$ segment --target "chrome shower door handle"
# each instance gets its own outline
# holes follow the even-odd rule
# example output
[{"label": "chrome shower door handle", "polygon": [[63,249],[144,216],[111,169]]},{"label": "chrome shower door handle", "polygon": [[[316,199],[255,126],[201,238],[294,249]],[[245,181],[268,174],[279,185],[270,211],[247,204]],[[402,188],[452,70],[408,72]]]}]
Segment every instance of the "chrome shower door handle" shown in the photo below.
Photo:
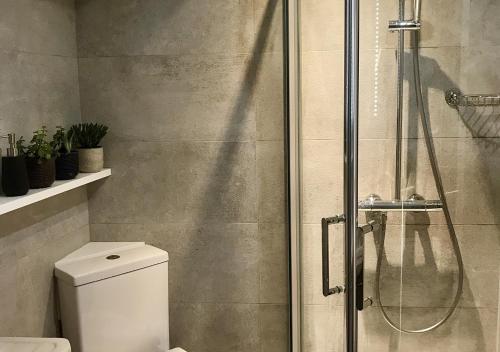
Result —
[{"label": "chrome shower door handle", "polygon": [[358,226],[356,236],[358,237],[356,243],[357,243],[356,252],[356,277],[357,275],[356,284],[356,306],[359,311],[361,311],[372,303],[372,299],[370,298],[365,299],[364,294],[364,265],[365,257],[364,238],[366,234],[380,230],[381,224],[373,220],[367,224],[362,226]]},{"label": "chrome shower door handle", "polygon": [[330,287],[329,259],[329,226],[332,225],[345,222],[345,215],[338,215],[336,216],[322,219],[322,261],[323,295],[327,297],[334,294],[339,294],[344,292],[344,285],[340,286]]}]

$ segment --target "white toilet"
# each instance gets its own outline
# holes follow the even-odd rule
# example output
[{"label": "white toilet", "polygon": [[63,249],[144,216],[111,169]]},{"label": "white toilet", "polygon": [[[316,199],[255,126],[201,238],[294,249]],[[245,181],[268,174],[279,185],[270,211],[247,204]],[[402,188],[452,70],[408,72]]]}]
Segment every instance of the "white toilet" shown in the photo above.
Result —
[{"label": "white toilet", "polygon": [[[63,336],[69,340],[73,352],[169,352],[168,276],[168,253],[142,242],[90,242],[54,264],[58,287]],[[181,349],[174,349],[175,352],[181,352]]]}]

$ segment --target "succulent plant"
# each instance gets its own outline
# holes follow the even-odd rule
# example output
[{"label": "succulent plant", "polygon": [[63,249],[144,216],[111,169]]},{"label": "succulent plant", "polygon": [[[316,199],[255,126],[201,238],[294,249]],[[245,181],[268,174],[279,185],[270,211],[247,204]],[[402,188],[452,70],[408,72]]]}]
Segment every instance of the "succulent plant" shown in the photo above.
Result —
[{"label": "succulent plant", "polygon": [[108,127],[104,125],[95,123],[83,123],[81,124],[73,125],[69,131],[80,148],[95,148],[99,147],[102,139],[107,133]]},{"label": "succulent plant", "polygon": [[53,137],[53,141],[51,143],[52,147],[54,151],[58,156],[62,154],[68,154],[72,152],[73,146],[73,138],[74,136],[72,131],[70,130],[66,132],[64,128],[60,126],[57,126],[57,130]]}]

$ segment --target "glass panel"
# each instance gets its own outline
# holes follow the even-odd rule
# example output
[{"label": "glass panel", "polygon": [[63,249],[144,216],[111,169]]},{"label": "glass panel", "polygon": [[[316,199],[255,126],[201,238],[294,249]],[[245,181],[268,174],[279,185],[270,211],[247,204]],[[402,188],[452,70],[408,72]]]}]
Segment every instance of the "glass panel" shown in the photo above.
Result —
[{"label": "glass panel", "polygon": [[[398,0],[361,2],[360,84],[359,199],[375,195],[386,201],[401,200],[395,203],[393,211],[360,213],[359,224],[374,220],[387,223],[382,230],[366,235],[365,297],[372,296],[375,304],[359,314],[359,350],[402,351],[499,351],[500,309],[500,211],[500,106],[490,106],[500,99],[456,98],[459,104],[490,104],[486,106],[448,106],[444,95],[450,88],[459,89],[462,94],[500,94],[500,75],[496,73],[500,58],[500,5],[490,1],[422,1],[420,22],[405,23],[422,29],[404,34],[405,50],[398,50],[398,33],[388,31],[388,21],[400,18]],[[303,351],[343,351],[343,297],[339,295],[324,298],[321,293],[321,235],[320,218],[343,212],[343,9],[344,1],[338,0],[301,1],[301,110],[302,218],[301,249],[303,314],[302,337]],[[331,286],[343,283],[343,225],[330,227],[330,256]],[[404,19],[414,19],[414,1],[406,1]],[[397,167],[397,143],[401,146],[400,173]],[[398,133],[398,101],[401,101],[401,127]],[[398,76],[398,51],[404,63]],[[402,77],[402,94],[398,94],[398,77]],[[416,85],[415,74],[420,78],[420,85]],[[435,209],[417,212],[418,208]],[[411,332],[424,330],[417,334],[402,333]]]}]

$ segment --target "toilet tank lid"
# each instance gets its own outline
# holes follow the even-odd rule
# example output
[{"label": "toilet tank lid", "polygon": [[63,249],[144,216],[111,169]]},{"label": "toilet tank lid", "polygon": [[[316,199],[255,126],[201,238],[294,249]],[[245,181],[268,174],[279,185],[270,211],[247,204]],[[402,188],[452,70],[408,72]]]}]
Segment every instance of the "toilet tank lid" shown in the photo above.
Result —
[{"label": "toilet tank lid", "polygon": [[67,282],[75,287],[102,280],[137,270],[142,269],[168,261],[168,253],[153,246],[147,245],[143,242],[90,242],[62,259],[55,263],[55,274],[58,279]]},{"label": "toilet tank lid", "polygon": [[71,350],[68,340],[60,338],[41,338],[19,337],[0,337],[0,351],[17,352],[70,352]]}]

